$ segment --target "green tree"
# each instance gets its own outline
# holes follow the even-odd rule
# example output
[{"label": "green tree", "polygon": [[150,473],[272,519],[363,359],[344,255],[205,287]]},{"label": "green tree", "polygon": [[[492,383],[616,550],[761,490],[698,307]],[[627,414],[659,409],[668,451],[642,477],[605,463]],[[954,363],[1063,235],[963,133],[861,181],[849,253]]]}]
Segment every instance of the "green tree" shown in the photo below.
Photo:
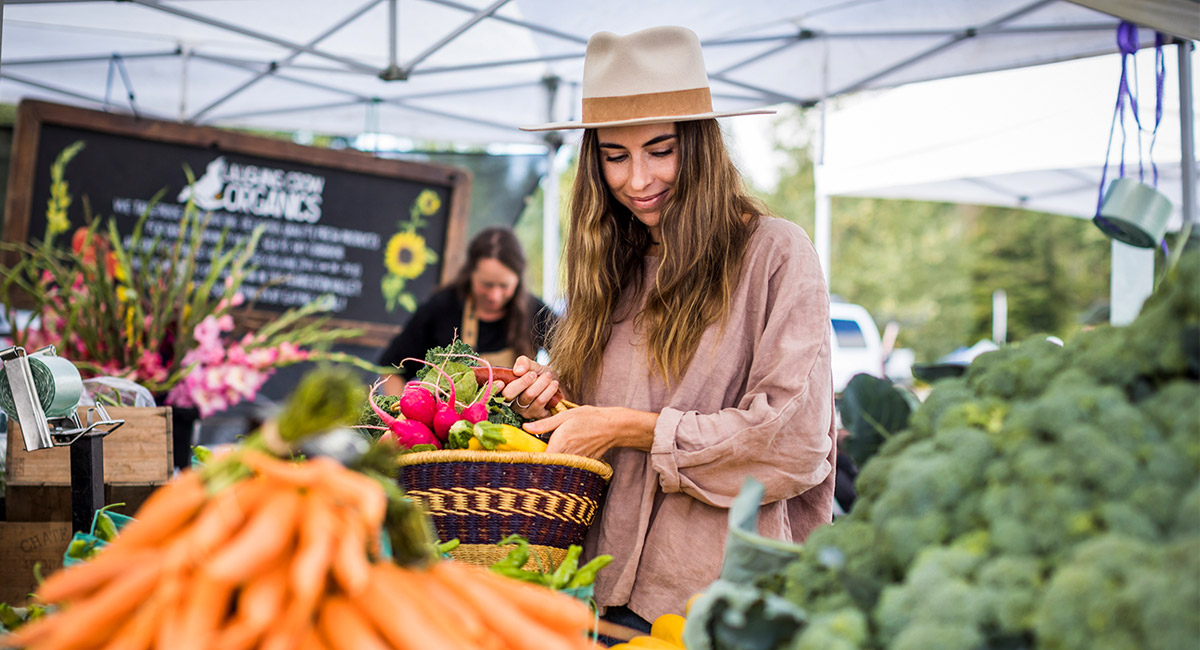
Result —
[{"label": "green tree", "polygon": [[[831,202],[831,293],[868,308],[881,327],[894,320],[900,327],[899,346],[914,348],[920,361],[931,361],[957,348],[991,336],[993,290],[1004,289],[1008,296],[1008,340],[1015,340],[1040,332],[1066,338],[1080,328],[1079,318],[1091,305],[1106,298],[1109,274],[1109,246],[1107,238],[1086,220],[1008,208],[836,196]],[[771,192],[758,192],[774,214],[793,220],[813,235],[814,184],[812,155],[808,145],[779,146],[789,159],[778,184]]]}]

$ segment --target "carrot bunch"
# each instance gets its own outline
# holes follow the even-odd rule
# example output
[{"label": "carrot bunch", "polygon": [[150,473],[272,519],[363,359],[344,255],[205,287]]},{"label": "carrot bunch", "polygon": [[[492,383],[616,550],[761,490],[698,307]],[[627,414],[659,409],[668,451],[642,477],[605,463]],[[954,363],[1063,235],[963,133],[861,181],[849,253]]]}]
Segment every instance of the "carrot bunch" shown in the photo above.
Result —
[{"label": "carrot bunch", "polygon": [[245,450],[239,458],[250,474],[213,494],[200,474],[188,471],[153,494],[117,539],[91,561],[53,573],[35,593],[38,600],[59,606],[54,612],[0,639],[0,647],[67,649],[100,648],[194,650],[222,648],[369,650],[376,648],[422,649],[531,648],[572,650],[591,647],[585,636],[593,621],[588,607],[568,597],[493,574],[482,568],[441,561],[429,567],[403,568],[381,557],[379,535],[389,502],[380,483],[323,457],[294,464],[257,451]]}]

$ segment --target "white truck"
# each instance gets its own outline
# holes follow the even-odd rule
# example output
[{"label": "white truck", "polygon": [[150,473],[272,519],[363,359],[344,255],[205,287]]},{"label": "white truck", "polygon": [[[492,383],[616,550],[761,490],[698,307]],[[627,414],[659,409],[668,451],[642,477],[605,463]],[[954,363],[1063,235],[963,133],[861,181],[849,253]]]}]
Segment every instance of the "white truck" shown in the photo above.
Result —
[{"label": "white truck", "polygon": [[831,358],[833,379],[835,393],[840,394],[854,375],[864,373],[883,378],[885,358],[880,333],[873,319],[867,310],[860,305],[836,301],[830,303],[832,338]]}]

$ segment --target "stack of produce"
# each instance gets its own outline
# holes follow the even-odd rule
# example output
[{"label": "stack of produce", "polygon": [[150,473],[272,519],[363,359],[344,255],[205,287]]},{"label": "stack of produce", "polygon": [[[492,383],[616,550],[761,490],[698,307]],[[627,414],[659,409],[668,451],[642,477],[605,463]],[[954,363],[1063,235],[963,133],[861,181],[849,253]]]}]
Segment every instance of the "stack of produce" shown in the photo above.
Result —
[{"label": "stack of produce", "polygon": [[[399,459],[401,483],[431,517],[441,540],[457,540],[461,543],[448,553],[457,560],[487,567],[503,559],[507,551],[496,544],[512,534],[528,539],[530,558],[525,569],[536,568],[536,559],[547,565],[560,566],[572,545],[581,544],[600,506],[612,468],[602,461],[569,454],[546,454],[547,443],[520,428],[525,421],[495,392],[496,383],[513,381],[512,369],[494,368],[459,340],[449,346],[428,350],[424,360],[409,359],[425,365],[399,398],[371,394],[359,420],[359,429],[382,431],[380,438],[395,441],[403,453]],[[548,406],[553,409],[573,406],[556,395]]]},{"label": "stack of produce", "polygon": [[419,452],[440,449],[463,449],[497,451],[544,451],[547,444],[519,428],[523,420],[494,392],[495,380],[512,381],[511,370],[494,368],[465,344],[457,340],[449,347],[431,349],[424,360],[411,358],[405,360],[425,365],[415,379],[407,384],[402,395],[397,398],[376,395],[377,383],[368,397],[368,407],[360,418],[360,428],[382,431],[381,438],[390,440],[406,450]]},{"label": "stack of produce", "polygon": [[[1064,347],[1034,339],[978,357],[963,378],[940,381],[903,432],[887,441],[859,475],[859,498],[851,514],[813,532],[800,555],[780,575],[759,577],[760,586],[783,595],[807,613],[807,622],[781,643],[723,647],[843,650],[865,649],[924,650],[1034,649],[1061,650],[1191,649],[1200,637],[1200,344],[1200,255],[1190,251],[1168,275],[1131,326],[1082,332]],[[689,627],[684,638],[713,632]]]},{"label": "stack of produce", "polygon": [[592,647],[586,636],[594,620],[588,607],[574,599],[475,567],[435,560],[428,523],[390,480],[356,472],[327,456],[296,462],[281,460],[259,449],[288,442],[298,421],[310,425],[346,412],[348,394],[326,375],[306,380],[297,392],[313,399],[299,415],[291,408],[253,439],[198,471],[188,471],[153,494],[116,538],[90,561],[51,575],[38,589],[35,599],[58,607],[0,640],[0,647],[89,648],[96,647],[196,649],[277,648],[323,648],[365,650],[376,648],[554,648],[564,650]]}]

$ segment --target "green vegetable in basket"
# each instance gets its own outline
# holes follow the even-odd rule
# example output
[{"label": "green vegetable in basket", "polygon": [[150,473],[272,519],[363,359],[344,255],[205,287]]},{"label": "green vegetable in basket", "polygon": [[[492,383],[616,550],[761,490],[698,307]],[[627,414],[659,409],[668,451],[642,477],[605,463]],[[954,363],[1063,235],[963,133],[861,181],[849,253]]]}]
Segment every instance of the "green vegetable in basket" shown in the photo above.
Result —
[{"label": "green vegetable in basket", "polygon": [[549,586],[555,589],[563,589],[576,574],[578,567],[578,562],[582,551],[582,547],[577,545],[571,545],[568,549],[567,553],[564,559],[555,570],[549,582]]},{"label": "green vegetable in basket", "polygon": [[50,606],[38,604],[31,604],[27,607],[25,622],[31,622],[39,619],[46,615],[50,610]]},{"label": "green vegetable in basket", "polygon": [[0,626],[10,631],[15,630],[26,621],[7,603],[0,603]]},{"label": "green vegetable in basket", "polygon": [[118,533],[116,525],[111,516],[110,516],[102,509],[96,513],[96,519],[93,534],[103,542],[111,542],[117,537]]},{"label": "green vegetable in basket", "polygon": [[527,562],[529,557],[528,540],[522,536],[513,534],[499,541],[497,545],[515,544],[516,546],[510,551],[506,557],[492,565],[492,570],[503,569],[522,569]]},{"label": "green vegetable in basket", "polygon": [[613,561],[613,556],[605,554],[596,557],[581,567],[575,574],[565,588],[572,589],[583,587],[593,584],[598,571],[605,567]]},{"label": "green vegetable in basket", "polygon": [[69,543],[65,556],[75,559],[83,561],[91,559],[99,550],[98,546],[99,540],[94,537],[90,539],[77,537]]}]

